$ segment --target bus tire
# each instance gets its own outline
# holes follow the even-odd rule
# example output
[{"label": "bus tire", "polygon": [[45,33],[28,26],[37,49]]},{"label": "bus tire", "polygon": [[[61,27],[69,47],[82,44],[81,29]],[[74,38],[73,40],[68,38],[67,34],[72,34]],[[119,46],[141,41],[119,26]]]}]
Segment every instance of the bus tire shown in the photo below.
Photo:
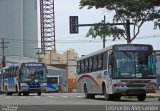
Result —
[{"label": "bus tire", "polygon": [[138,95],[137,97],[138,101],[145,101],[146,98],[146,94],[142,94],[144,95]]},{"label": "bus tire", "polygon": [[84,87],[85,98],[90,99],[94,99],[95,98],[95,94],[88,94],[87,88],[85,84]]},{"label": "bus tire", "polygon": [[19,92],[18,87],[16,84],[16,92],[18,96],[21,96],[21,92]]},{"label": "bus tire", "polygon": [[113,95],[114,97],[114,99],[119,100],[121,99],[121,94],[117,94]]},{"label": "bus tire", "polygon": [[107,100],[113,100],[114,99],[114,95],[110,94],[107,94],[106,90],[106,86],[104,85],[102,85],[103,92],[105,99],[105,100],[109,101]]},{"label": "bus tire", "polygon": [[40,96],[41,96],[41,92],[37,92],[37,95]]},{"label": "bus tire", "polygon": [[16,93],[19,95],[17,96],[21,96],[21,92]]},{"label": "bus tire", "polygon": [[23,92],[23,96],[29,96],[29,92]]},{"label": "bus tire", "polygon": [[6,85],[5,88],[6,96],[9,96],[10,94],[8,91],[8,89]]}]

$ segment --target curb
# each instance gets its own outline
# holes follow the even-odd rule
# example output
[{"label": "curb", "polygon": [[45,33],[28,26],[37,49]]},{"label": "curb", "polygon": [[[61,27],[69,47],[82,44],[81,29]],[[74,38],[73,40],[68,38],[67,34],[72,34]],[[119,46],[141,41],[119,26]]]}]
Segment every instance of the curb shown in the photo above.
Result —
[{"label": "curb", "polygon": [[160,99],[160,94],[158,93],[149,93],[145,96],[150,97],[155,97],[155,98],[159,97]]}]

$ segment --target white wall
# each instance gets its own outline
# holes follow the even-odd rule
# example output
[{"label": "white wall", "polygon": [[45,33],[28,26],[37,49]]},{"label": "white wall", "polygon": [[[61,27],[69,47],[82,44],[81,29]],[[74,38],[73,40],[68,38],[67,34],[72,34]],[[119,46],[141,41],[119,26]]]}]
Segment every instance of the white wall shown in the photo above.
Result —
[{"label": "white wall", "polygon": [[[4,37],[6,41],[9,41],[8,47],[5,51],[7,56],[8,55],[17,55],[17,56],[21,55],[21,53],[23,54],[21,45],[23,44],[23,41],[21,39],[23,35],[23,18],[22,14],[23,9],[23,0],[0,0],[0,38]],[[0,53],[1,55],[1,51],[0,49]],[[21,5],[22,7],[20,7]]]},{"label": "white wall", "polygon": [[24,0],[23,3],[24,10],[23,11],[24,16],[23,17],[24,22],[22,23],[24,23],[23,28],[24,34],[23,32],[24,44],[24,56],[31,57],[36,55],[37,50],[34,48],[38,48],[38,31],[37,20],[38,22],[37,17],[37,0]]},{"label": "white wall", "polygon": [[[4,37],[6,42],[7,41],[11,43],[8,44],[8,48],[5,49],[5,55],[12,56],[24,56],[31,57],[36,56],[36,52],[35,48],[39,47],[38,46],[37,21],[37,0],[0,0],[0,38]],[[2,50],[0,48],[0,55],[2,54]],[[1,42],[1,38],[0,40]]]}]

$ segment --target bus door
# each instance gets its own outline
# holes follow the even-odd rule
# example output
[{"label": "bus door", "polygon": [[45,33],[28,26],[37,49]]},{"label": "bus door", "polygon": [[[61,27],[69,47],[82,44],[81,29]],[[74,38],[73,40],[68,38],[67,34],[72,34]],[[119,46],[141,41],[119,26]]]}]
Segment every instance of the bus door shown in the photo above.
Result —
[{"label": "bus door", "polygon": [[113,93],[112,92],[112,80],[111,76],[112,78],[113,64],[113,56],[111,51],[108,51],[108,55],[107,58],[108,56],[107,60],[108,64],[107,62],[107,70],[108,74],[106,76],[106,92],[109,94]]}]

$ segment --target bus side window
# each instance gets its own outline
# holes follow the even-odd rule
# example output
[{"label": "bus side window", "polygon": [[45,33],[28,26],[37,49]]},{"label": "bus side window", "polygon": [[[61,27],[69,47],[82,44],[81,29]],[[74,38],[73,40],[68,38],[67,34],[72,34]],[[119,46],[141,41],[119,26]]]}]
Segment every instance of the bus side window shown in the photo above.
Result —
[{"label": "bus side window", "polygon": [[14,72],[14,68],[12,68],[10,72],[10,77],[14,77],[14,73],[12,72]]},{"label": "bus side window", "polygon": [[83,67],[82,71],[84,74],[85,70],[85,61],[83,60],[82,64],[84,65],[82,65]]},{"label": "bus side window", "polygon": [[103,68],[103,54],[100,54],[98,57],[98,70],[102,70]]},{"label": "bus side window", "polygon": [[9,74],[9,70],[7,69],[6,79],[7,77],[8,79]]},{"label": "bus side window", "polygon": [[78,61],[77,64],[77,72],[79,76],[80,73],[80,61]]},{"label": "bus side window", "polygon": [[84,73],[84,61],[81,61],[81,73]]},{"label": "bus side window", "polygon": [[96,71],[98,67],[98,56],[96,56],[98,55],[94,56],[93,63],[93,71]]},{"label": "bus side window", "polygon": [[108,52],[105,52],[103,55],[103,69],[107,69],[107,57],[108,53],[107,55]]},{"label": "bus side window", "polygon": [[90,57],[89,60],[89,72],[91,72],[93,68],[93,57]]},{"label": "bus side window", "polygon": [[80,75],[82,72],[82,68],[81,64],[82,64],[80,60],[79,62],[79,66],[80,64],[79,69]]},{"label": "bus side window", "polygon": [[13,68],[12,71],[12,77],[15,77],[15,73],[13,72],[15,72],[15,68]]},{"label": "bus side window", "polygon": [[85,62],[85,72],[88,72],[88,59],[86,59]]},{"label": "bus side window", "polygon": [[19,73],[19,69],[20,68],[16,67],[16,77],[18,77]]}]

